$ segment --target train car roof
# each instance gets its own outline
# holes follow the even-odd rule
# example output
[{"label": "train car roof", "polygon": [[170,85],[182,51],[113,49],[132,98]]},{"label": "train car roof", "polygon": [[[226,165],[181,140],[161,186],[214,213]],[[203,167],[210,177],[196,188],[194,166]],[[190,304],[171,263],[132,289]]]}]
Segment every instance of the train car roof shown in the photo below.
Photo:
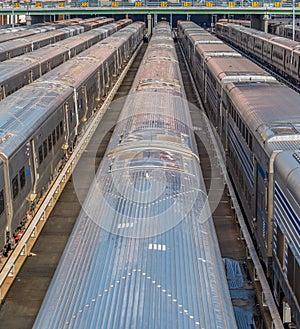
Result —
[{"label": "train car roof", "polygon": [[[0,127],[2,144],[0,142],[0,149],[8,156],[14,153],[15,148],[19,146],[21,140],[26,141],[31,135],[33,131],[45,121],[60,105],[61,99],[65,100],[74,92],[74,88],[78,87],[80,82],[84,81],[83,75],[89,76],[92,70],[99,66],[101,59],[107,56],[107,52],[113,52],[116,46],[121,43],[122,38],[126,38],[127,32],[133,29],[137,29],[143,23],[137,22],[123,29],[123,33],[118,32],[107,40],[102,41],[82,53],[82,56],[78,56],[51,71],[43,76],[35,82],[20,89],[0,102]],[[88,63],[93,63],[96,65],[85,65]],[[99,51],[100,49],[105,51]]]},{"label": "train car roof", "polygon": [[31,137],[34,131],[44,123],[47,118],[51,116],[61,104],[61,99],[67,99],[73,92],[73,88],[65,85],[50,83],[34,83],[24,87],[0,102],[0,129],[1,133],[0,138],[0,151],[4,153],[9,157],[22,145],[22,141],[25,142]]},{"label": "train car roof", "polygon": [[227,45],[223,43],[214,43],[208,42],[210,43],[206,43],[200,42],[202,43],[197,43],[196,48],[198,53],[199,52],[200,53],[202,57],[206,58],[208,60],[212,57],[231,57],[235,58],[237,57],[241,57],[243,56]]},{"label": "train car roof", "polygon": [[[79,41],[82,42],[91,38],[95,35],[104,34],[111,29],[115,29],[121,24],[117,22],[105,25],[84,33],[80,35],[76,35],[73,37],[62,40],[57,43],[52,44],[38,49],[33,52],[27,53],[22,55],[11,59],[4,62],[0,62],[0,69],[1,73],[0,78],[0,83],[5,81],[8,77],[12,77],[14,74],[17,75],[21,69],[23,71],[32,67],[40,63],[46,62],[52,58],[57,54],[60,54],[63,50],[67,51],[77,45]],[[128,22],[132,22],[129,19]]]},{"label": "train car roof", "polygon": [[[254,80],[257,77],[271,77],[268,73],[254,63],[236,53],[238,55],[229,57],[222,56],[215,58],[213,57],[207,58],[207,65],[209,69],[216,78],[217,80],[221,80],[228,77],[226,81],[231,80],[229,81],[234,81],[234,80],[238,81],[247,76],[250,81],[252,76]],[[271,79],[275,80],[274,78]]]},{"label": "train car roof", "polygon": [[[51,31],[48,31],[45,33],[38,34],[29,36],[25,38],[21,38],[8,41],[1,43],[0,44],[0,50],[1,52],[5,52],[11,49],[18,48],[22,46],[23,45],[29,44],[33,42],[41,41],[50,37],[54,37],[59,35],[63,33],[69,32],[70,33],[69,27],[65,28]],[[77,29],[83,30],[83,27],[77,28],[79,27],[75,27],[75,30],[79,30]]]},{"label": "train car roof", "polygon": [[[167,135],[168,130],[183,144],[186,137],[193,139],[195,134],[180,121],[183,116],[190,117],[188,105],[182,97],[174,97],[181,103],[168,102],[165,87],[161,92],[153,90],[147,94],[142,91],[143,97],[131,97],[127,99],[109,144],[107,152],[99,168],[71,237],[49,289],[33,328],[43,329],[67,327],[72,328],[137,328],[208,328],[236,328],[229,292],[209,207],[205,207],[206,198],[205,185],[198,162],[192,154],[187,154],[183,148],[170,152],[171,141],[161,139],[161,135]],[[138,84],[149,77],[150,65],[138,71],[131,92],[139,95]],[[159,52],[148,46],[146,56],[153,59]],[[160,66],[158,61],[158,69],[151,73],[154,81]],[[127,157],[123,148],[129,144],[129,153]],[[164,61],[165,66],[173,67],[173,62]],[[174,47],[169,47],[169,52],[174,52]],[[171,68],[170,73],[177,73]],[[160,140],[160,147],[155,147]],[[147,147],[142,143],[147,141]]]},{"label": "train car roof", "polygon": [[273,36],[270,40],[272,43],[277,44],[281,46],[283,46],[287,48],[300,48],[299,42],[295,41],[292,40],[287,38],[276,36],[274,38]]},{"label": "train car roof", "polygon": [[234,88],[228,86],[232,101],[236,106],[241,116],[250,128],[253,133],[256,132],[260,135],[261,142],[264,142],[266,147],[273,149],[282,149],[289,148],[289,142],[293,143],[290,147],[295,147],[294,143],[296,142],[299,149],[300,133],[300,120],[299,111],[300,95],[289,88],[279,83],[265,82],[248,82],[244,83],[233,83]]}]

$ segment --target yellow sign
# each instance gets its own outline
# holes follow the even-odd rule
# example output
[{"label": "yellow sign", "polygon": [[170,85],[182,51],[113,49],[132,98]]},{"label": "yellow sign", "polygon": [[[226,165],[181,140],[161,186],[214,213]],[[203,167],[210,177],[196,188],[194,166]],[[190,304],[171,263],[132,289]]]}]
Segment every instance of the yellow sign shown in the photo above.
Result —
[{"label": "yellow sign", "polygon": [[168,2],[164,1],[165,2],[160,2],[160,6],[163,7],[167,7],[168,6]]},{"label": "yellow sign", "polygon": [[280,2],[274,2],[274,7],[281,7],[282,5],[282,3]]},{"label": "yellow sign", "polygon": [[206,7],[212,7],[213,6],[213,2],[209,1],[206,2]]},{"label": "yellow sign", "polygon": [[20,3],[14,3],[13,6],[15,8],[19,8],[20,7]]},{"label": "yellow sign", "polygon": [[63,2],[59,2],[58,5],[58,7],[65,7],[65,3]]},{"label": "yellow sign", "polygon": [[191,3],[186,1],[184,2],[183,3],[184,7],[190,7],[191,5]]},{"label": "yellow sign", "polygon": [[81,5],[81,7],[88,7],[88,2],[82,2]]},{"label": "yellow sign", "polygon": [[300,1],[298,4],[298,7],[300,7]]},{"label": "yellow sign", "polygon": [[35,5],[36,8],[41,8],[42,7],[42,3],[41,2],[37,2]]},{"label": "yellow sign", "polygon": [[252,7],[258,7],[259,5],[259,3],[257,2],[252,2]]},{"label": "yellow sign", "polygon": [[136,1],[135,4],[135,6],[140,7],[142,6],[142,2],[140,1]]},{"label": "yellow sign", "polygon": [[113,1],[112,3],[112,7],[118,7],[118,2],[117,1]]},{"label": "yellow sign", "polygon": [[235,2],[230,1],[229,3],[228,1],[228,6],[231,7],[235,7]]}]

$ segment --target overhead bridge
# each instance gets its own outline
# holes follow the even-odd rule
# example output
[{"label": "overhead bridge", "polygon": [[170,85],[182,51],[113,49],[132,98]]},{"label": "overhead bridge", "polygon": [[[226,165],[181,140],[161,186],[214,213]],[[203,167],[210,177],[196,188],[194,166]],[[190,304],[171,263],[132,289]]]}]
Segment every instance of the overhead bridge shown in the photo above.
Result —
[{"label": "overhead bridge", "polygon": [[293,10],[296,15],[300,15],[300,8],[296,2],[293,6],[283,2],[270,2],[254,1],[250,2],[246,1],[188,1],[180,0],[175,2],[163,0],[159,2],[145,1],[135,1],[131,3],[123,1],[106,1],[98,0],[99,6],[91,5],[89,1],[77,3],[73,6],[62,1],[42,3],[37,3],[34,5],[27,5],[11,7],[0,8],[0,15],[28,15],[32,16],[49,15],[93,15],[97,14],[102,15],[130,14],[134,15],[147,14],[180,14],[215,15],[219,14],[230,15],[293,15]]}]

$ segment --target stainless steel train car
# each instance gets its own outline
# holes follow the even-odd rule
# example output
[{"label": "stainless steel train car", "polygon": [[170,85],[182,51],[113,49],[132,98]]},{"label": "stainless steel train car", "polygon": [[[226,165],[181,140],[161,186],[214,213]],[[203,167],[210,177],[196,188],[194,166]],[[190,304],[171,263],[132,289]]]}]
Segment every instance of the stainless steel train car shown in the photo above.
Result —
[{"label": "stainless steel train car", "polygon": [[0,129],[1,133],[0,142],[0,190],[2,209],[0,216],[0,236],[1,246],[5,243],[4,254],[9,250],[14,242],[13,235],[28,210],[33,210],[38,201],[74,146],[81,127],[97,108],[101,99],[112,84],[114,78],[122,68],[122,64],[129,58],[132,52],[143,38],[144,24],[138,22],[128,26],[63,64],[46,74],[35,82],[22,88],[0,102]]},{"label": "stainless steel train car", "polygon": [[[95,26],[95,22],[88,22],[82,25],[74,25],[48,32],[26,37],[26,38],[17,39],[1,43],[0,44],[0,62],[10,59],[14,57],[19,56],[25,53],[31,52],[42,47],[79,34],[91,29],[91,23],[94,28]],[[113,19],[105,18],[101,18],[97,21],[99,26],[106,24],[113,21]]]},{"label": "stainless steel train car", "polygon": [[0,70],[1,74],[0,79],[0,101],[22,87],[32,82],[59,65],[115,32],[133,22],[129,19],[121,20],[120,21],[105,25],[84,33],[64,40],[37,50],[32,53],[22,55],[7,61],[0,63]]},{"label": "stainless steel train car", "polygon": [[[293,26],[290,24],[278,24],[277,26],[273,28],[274,32],[276,35],[291,39],[293,38]],[[294,29],[294,40],[298,42],[300,42],[300,31],[299,22],[298,24]]]},{"label": "stainless steel train car", "polygon": [[227,41],[237,47],[250,54],[269,67],[298,86],[300,83],[300,47],[299,42],[260,31],[242,26],[224,22],[217,22],[216,27],[216,32],[219,37]]},{"label": "stainless steel train car", "polygon": [[300,295],[300,256],[299,252],[300,248],[300,192],[299,188],[300,184],[300,156],[299,149],[295,150],[282,152],[275,158],[274,165],[274,226],[273,230],[274,234],[273,251],[274,287],[274,294],[279,304],[284,304],[285,317],[290,317],[290,307],[286,304],[285,296],[288,296],[288,300],[292,302],[292,309],[299,307]]},{"label": "stainless steel train car", "polygon": [[[55,22],[51,22],[45,23],[35,24],[31,26],[25,26],[27,27],[22,26],[0,30],[0,43],[8,41],[15,39],[27,37],[38,33],[44,33],[42,32],[52,31],[61,28],[67,27],[67,26],[83,24],[84,20],[83,19],[76,18],[74,19],[64,20],[60,20]],[[86,21],[91,21],[91,19],[87,19],[89,20],[85,20]],[[92,18],[93,21],[97,18]]]},{"label": "stainless steel train car", "polygon": [[201,170],[189,111],[170,27],[167,22],[160,22],[156,26],[148,48],[121,113],[107,150],[93,183],[34,325],[33,329],[70,328],[103,328],[107,329],[120,328],[207,328],[237,328],[215,231],[207,201],[207,196]]},{"label": "stainless steel train car", "polygon": [[[249,60],[244,58],[229,47],[226,54],[224,46],[218,43],[218,39],[212,36],[216,42],[213,49],[211,45],[204,45],[205,41],[201,42],[203,32],[200,27],[196,38],[196,24],[189,22],[180,22],[178,26],[178,36],[184,47],[186,54],[193,54],[189,59],[199,90],[206,105],[208,114],[219,135],[227,156],[226,158],[228,169],[240,198],[247,220],[261,257],[272,278],[272,268],[276,265],[273,260],[273,253],[275,241],[274,236],[275,190],[274,183],[274,161],[278,154],[286,150],[295,150],[300,148],[300,120],[299,111],[300,95],[280,83],[273,77]],[[300,326],[300,314],[299,301],[290,298],[294,292],[291,288],[287,303],[292,307],[293,320]],[[285,219],[291,227],[295,224],[288,215]],[[193,38],[186,37],[191,29],[193,33]],[[298,212],[297,224],[299,228],[300,213]],[[295,257],[299,251],[294,249]],[[284,273],[282,269],[276,269]],[[202,64],[199,64],[199,57]],[[197,72],[200,68],[201,72]],[[278,306],[282,307],[282,303]]]},{"label": "stainless steel train car", "polygon": [[[6,42],[9,41],[16,39],[27,37],[36,34],[49,31],[55,30],[55,28],[50,26],[46,27],[35,27],[28,29],[17,27],[13,29],[1,30],[0,39],[0,43]],[[62,28],[67,26],[67,25],[60,27]]]},{"label": "stainless steel train car", "polygon": [[251,20],[241,19],[232,19],[226,18],[224,19],[218,19],[218,22],[227,22],[239,25],[245,26],[250,28],[251,26]]}]

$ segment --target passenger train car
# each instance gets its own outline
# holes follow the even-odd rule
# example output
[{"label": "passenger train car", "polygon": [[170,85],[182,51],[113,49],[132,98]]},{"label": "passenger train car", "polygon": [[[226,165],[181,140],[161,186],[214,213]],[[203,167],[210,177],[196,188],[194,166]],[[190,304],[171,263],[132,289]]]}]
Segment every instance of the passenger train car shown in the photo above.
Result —
[{"label": "passenger train car", "polygon": [[121,113],[103,160],[96,174],[73,231],[34,325],[33,329],[52,328],[103,328],[107,329],[120,328],[181,328],[231,329],[237,328],[215,231],[207,201],[207,196],[200,166],[194,134],[170,27],[167,22],[159,22],[156,27],[143,60]]},{"label": "passenger train car", "polygon": [[274,165],[274,239],[273,247],[274,271],[274,293],[278,302],[284,299],[284,296],[288,296],[288,300],[295,304],[291,308],[299,308],[300,292],[300,256],[299,252],[300,248],[299,223],[300,206],[300,193],[299,189],[300,183],[300,154],[299,149],[295,150],[282,152],[275,158]]},{"label": "passenger train car", "polygon": [[78,19],[61,20],[54,22],[42,23],[24,27],[23,25],[18,27],[1,29],[0,32],[0,43],[11,40],[21,38],[27,37],[36,34],[54,30],[74,25],[84,24],[84,21],[89,22],[96,19],[96,18],[85,20],[77,18]]},{"label": "passenger train car", "polygon": [[300,82],[300,47],[299,42],[281,37],[239,25],[223,22],[216,22],[216,34],[221,38],[255,57],[264,64],[271,68],[284,77],[292,81],[295,85],[299,86]]},{"label": "passenger train car", "polygon": [[51,70],[98,42],[132,22],[130,19],[120,20],[120,21],[105,25],[84,33],[64,40],[59,42],[39,49],[31,53],[25,54],[4,62],[0,63],[0,70],[1,74],[0,79],[0,100],[3,99],[22,87],[32,82]]},{"label": "passenger train car", "polygon": [[48,73],[33,83],[22,88],[0,102],[0,210],[0,239],[1,245],[6,244],[4,252],[8,251],[13,243],[13,234],[28,210],[33,209],[51,181],[55,176],[74,145],[78,136],[81,127],[97,108],[101,99],[107,92],[123,65],[143,38],[145,24],[137,22],[121,30]]},{"label": "passenger train car", "polygon": [[[273,28],[274,34],[287,38],[292,39],[293,37],[293,25],[289,24],[279,24]],[[300,30],[299,23],[298,21],[298,25],[295,26],[294,31],[294,40],[298,42],[300,42]]]},{"label": "passenger train car", "polygon": [[77,35],[87,31],[91,30],[91,25],[93,28],[98,27],[113,21],[113,19],[105,18],[99,18],[98,22],[95,26],[95,22],[88,22],[82,25],[74,25],[59,29],[22,38],[0,43],[0,62],[10,59],[14,57],[19,56],[25,53],[31,52],[35,50],[45,46],[65,39],[69,37]]},{"label": "passenger train car", "polygon": [[[275,219],[279,207],[290,207],[293,198],[296,206],[298,198],[281,180],[275,184],[274,176],[278,168],[274,164],[281,153],[287,150],[297,150],[300,146],[300,118],[299,113],[300,95],[280,83],[257,65],[243,57],[228,46],[223,44],[214,36],[206,36],[206,41],[203,36],[203,30],[195,24],[190,22],[178,22],[178,36],[188,57],[198,87],[207,109],[208,114],[219,135],[225,151],[228,169],[242,204],[248,223],[261,257],[275,283],[278,282],[278,272],[290,290],[285,289],[285,297],[289,306],[292,307],[293,319],[300,328],[299,286],[293,286],[286,275],[286,270],[279,266],[275,260],[273,251],[278,247],[277,231]],[[298,203],[292,218],[289,211],[281,213],[289,230],[295,233],[293,239],[300,240],[299,232],[300,216]],[[299,263],[299,246],[295,247],[295,243],[287,238],[287,228],[283,228],[281,238],[286,240],[286,245],[290,246],[291,254]],[[277,186],[287,194],[286,204],[282,204],[284,198],[277,198],[278,192]],[[278,302],[281,308],[283,305],[283,294]]]}]

